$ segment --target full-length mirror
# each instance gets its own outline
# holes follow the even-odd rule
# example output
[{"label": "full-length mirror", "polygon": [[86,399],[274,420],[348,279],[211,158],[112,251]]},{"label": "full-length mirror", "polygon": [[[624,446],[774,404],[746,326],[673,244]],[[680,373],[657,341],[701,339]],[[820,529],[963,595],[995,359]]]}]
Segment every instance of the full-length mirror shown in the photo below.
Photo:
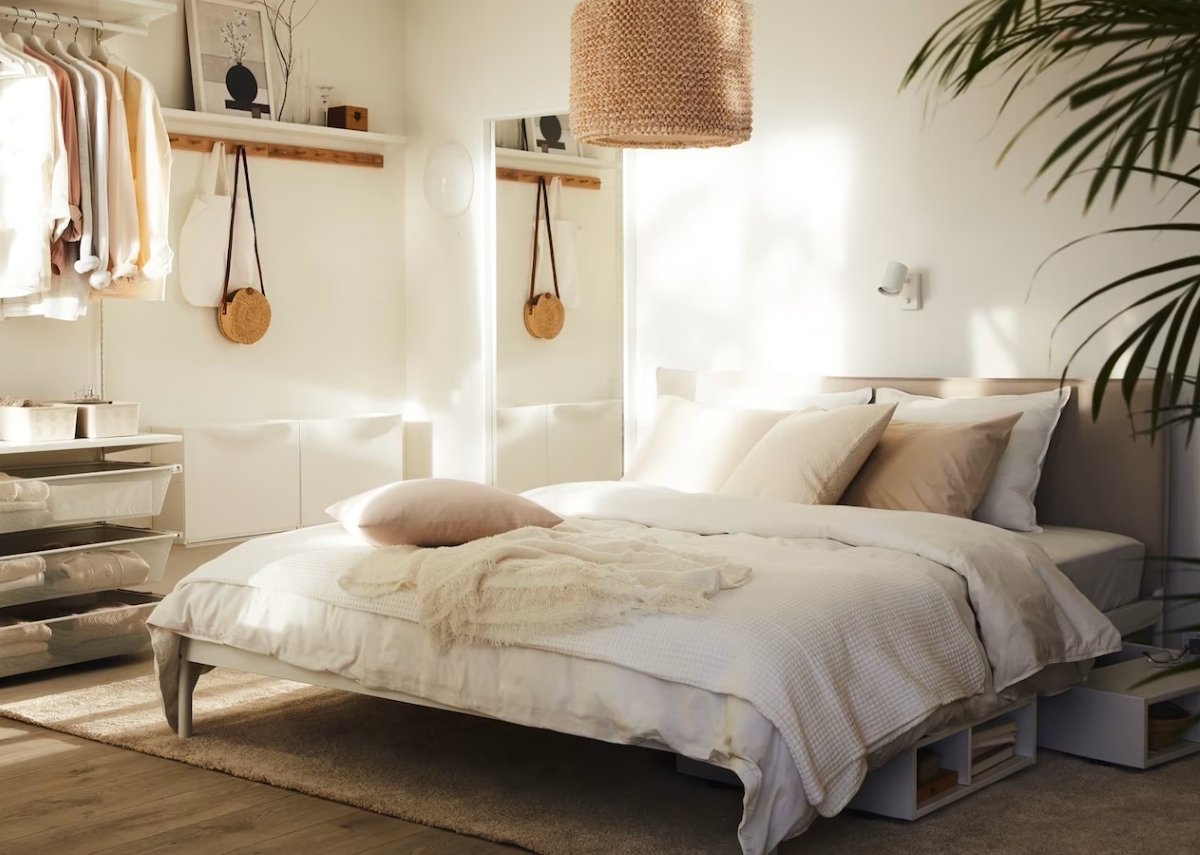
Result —
[{"label": "full-length mirror", "polygon": [[498,120],[492,124],[496,156],[494,318],[492,473],[495,485],[515,491],[564,482],[619,479],[623,468],[623,391],[622,196],[620,152],[578,145],[571,136],[566,114]]}]

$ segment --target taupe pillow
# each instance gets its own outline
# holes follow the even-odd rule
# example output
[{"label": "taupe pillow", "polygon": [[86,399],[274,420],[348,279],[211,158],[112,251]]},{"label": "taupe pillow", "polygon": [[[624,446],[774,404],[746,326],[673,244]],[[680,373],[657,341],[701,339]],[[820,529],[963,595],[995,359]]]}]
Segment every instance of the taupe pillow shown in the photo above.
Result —
[{"label": "taupe pillow", "polygon": [[791,415],[774,425],[744,458],[722,489],[723,494],[812,505],[836,503],[875,447],[891,418],[895,405],[867,405]]},{"label": "taupe pillow", "polygon": [[426,547],[454,546],[529,526],[551,528],[561,523],[562,519],[536,503],[507,491],[477,483],[444,479],[428,479],[397,482],[347,499],[328,508],[327,513],[342,524],[350,533],[375,546],[394,546],[407,545]]},{"label": "taupe pillow", "polygon": [[891,422],[874,451],[843,496],[842,504],[893,510],[919,511],[969,518],[988,490],[1021,412],[990,421],[964,424],[946,424]]}]

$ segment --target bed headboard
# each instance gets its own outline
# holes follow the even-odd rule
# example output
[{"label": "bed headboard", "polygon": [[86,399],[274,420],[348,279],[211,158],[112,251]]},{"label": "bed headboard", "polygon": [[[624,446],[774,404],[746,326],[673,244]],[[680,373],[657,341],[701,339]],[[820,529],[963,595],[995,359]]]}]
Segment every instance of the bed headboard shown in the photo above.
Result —
[{"label": "bed headboard", "polygon": [[[1167,556],[1168,490],[1168,441],[1164,436],[1152,443],[1147,436],[1136,436],[1115,382],[1098,421],[1091,419],[1092,381],[1071,380],[1067,383],[1075,389],[1054,434],[1036,500],[1040,522],[1125,534],[1145,543],[1149,555]],[[950,379],[828,378],[784,381],[792,391],[837,392],[865,388],[891,387],[914,394],[947,397],[1023,394],[1057,389],[1059,380],[1019,379]],[[699,379],[722,385],[752,384],[759,388],[769,382],[766,378],[662,369],[658,373],[658,393],[694,399]],[[1134,411],[1148,410],[1152,392],[1152,381],[1139,381],[1134,398]],[[1148,590],[1157,587],[1148,579]]]}]

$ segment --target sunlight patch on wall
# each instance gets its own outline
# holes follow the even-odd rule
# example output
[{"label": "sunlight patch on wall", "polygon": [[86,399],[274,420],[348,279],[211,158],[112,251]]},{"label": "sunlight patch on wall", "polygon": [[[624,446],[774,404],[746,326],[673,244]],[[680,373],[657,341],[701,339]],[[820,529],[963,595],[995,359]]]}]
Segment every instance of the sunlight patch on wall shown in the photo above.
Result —
[{"label": "sunlight patch on wall", "polygon": [[990,307],[984,310],[972,312],[970,320],[971,377],[1008,377],[1019,376],[1020,361],[1018,352],[1019,336],[1019,320],[1016,308]]}]

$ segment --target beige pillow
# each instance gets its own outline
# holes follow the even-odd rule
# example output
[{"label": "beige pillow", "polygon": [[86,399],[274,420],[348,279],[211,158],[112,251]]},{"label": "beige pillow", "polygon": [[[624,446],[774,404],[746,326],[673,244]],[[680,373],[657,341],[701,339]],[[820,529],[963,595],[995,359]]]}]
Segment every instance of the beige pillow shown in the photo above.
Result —
[{"label": "beige pillow", "polygon": [[561,518],[528,499],[491,486],[470,482],[442,479],[430,479],[398,482],[349,498],[328,508],[327,513],[342,524],[350,533],[375,546],[409,545],[423,547],[453,546],[529,526],[551,528],[562,522]]},{"label": "beige pillow", "polygon": [[812,505],[836,503],[875,447],[888,424],[896,406],[867,405],[847,407],[825,412],[813,412],[791,415],[771,428],[742,461],[722,490],[724,494]]},{"label": "beige pillow", "polygon": [[659,398],[656,418],[652,429],[641,445],[623,480],[660,486],[691,493],[717,493],[756,443],[777,423],[793,414],[784,411],[752,410],[701,404],[673,396],[663,396]]},{"label": "beige pillow", "polygon": [[884,509],[918,511],[969,518],[987,492],[1021,414],[1015,413],[992,421],[963,424],[936,424],[892,422],[885,431],[876,448],[842,498],[842,504]]}]

